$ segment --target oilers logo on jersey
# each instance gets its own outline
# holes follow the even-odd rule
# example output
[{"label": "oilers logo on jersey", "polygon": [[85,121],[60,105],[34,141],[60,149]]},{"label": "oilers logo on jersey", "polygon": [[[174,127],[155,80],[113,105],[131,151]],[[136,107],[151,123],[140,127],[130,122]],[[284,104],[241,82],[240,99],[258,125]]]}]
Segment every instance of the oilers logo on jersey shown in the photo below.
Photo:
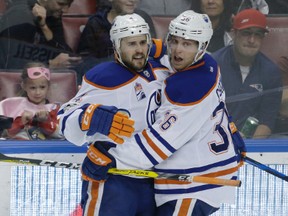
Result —
[{"label": "oilers logo on jersey", "polygon": [[144,92],[141,84],[137,82],[136,82],[134,87],[137,99],[139,101],[145,98],[146,98],[146,96]]}]

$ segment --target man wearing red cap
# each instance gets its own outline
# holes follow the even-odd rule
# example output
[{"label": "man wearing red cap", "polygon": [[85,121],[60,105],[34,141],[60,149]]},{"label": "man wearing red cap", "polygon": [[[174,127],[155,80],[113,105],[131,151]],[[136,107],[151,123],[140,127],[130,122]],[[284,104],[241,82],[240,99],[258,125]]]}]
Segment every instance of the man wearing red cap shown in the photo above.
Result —
[{"label": "man wearing red cap", "polygon": [[235,16],[233,20],[233,45],[227,46],[212,54],[220,66],[223,84],[227,95],[226,101],[228,110],[233,117],[237,127],[241,130],[249,117],[255,117],[258,121],[258,125],[255,130],[250,131],[250,138],[265,138],[269,136],[273,130],[274,124],[280,105],[282,92],[281,88],[281,76],[278,67],[270,59],[260,52],[260,48],[264,38],[268,32],[266,18],[262,13],[254,9],[248,9],[242,11]]}]

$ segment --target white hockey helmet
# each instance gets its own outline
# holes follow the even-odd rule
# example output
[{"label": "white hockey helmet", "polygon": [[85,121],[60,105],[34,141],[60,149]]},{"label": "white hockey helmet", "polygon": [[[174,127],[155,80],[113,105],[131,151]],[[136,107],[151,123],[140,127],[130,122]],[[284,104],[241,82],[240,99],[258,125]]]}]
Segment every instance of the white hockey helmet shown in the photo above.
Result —
[{"label": "white hockey helmet", "polygon": [[213,31],[211,22],[207,14],[203,14],[197,13],[192,10],[188,10],[182,13],[170,22],[169,27],[168,40],[171,35],[181,37],[185,39],[193,40],[199,42],[197,55],[196,53],[194,60],[192,64],[198,61],[204,55],[209,44],[211,38],[213,34]]},{"label": "white hockey helmet", "polygon": [[[121,15],[117,16],[114,20],[110,31],[110,38],[116,51],[118,55],[118,60],[123,64],[120,53],[120,47],[121,39],[127,37],[131,36],[146,35],[147,37],[147,43],[149,44],[149,48],[148,53],[150,52],[151,37],[150,32],[149,26],[143,18],[137,14],[133,13],[134,14]],[[148,59],[148,55],[147,56],[147,61]]]}]

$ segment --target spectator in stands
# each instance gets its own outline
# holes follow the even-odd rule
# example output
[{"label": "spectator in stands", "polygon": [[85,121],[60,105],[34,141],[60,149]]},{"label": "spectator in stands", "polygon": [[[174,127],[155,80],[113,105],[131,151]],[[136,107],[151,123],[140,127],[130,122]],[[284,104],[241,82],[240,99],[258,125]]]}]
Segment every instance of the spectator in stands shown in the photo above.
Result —
[{"label": "spectator in stands", "polygon": [[0,115],[14,118],[11,129],[7,129],[7,137],[12,139],[29,140],[43,140],[53,138],[63,138],[59,135],[57,113],[60,106],[54,103],[50,103],[47,99],[50,81],[50,71],[43,63],[37,62],[30,62],[24,68],[21,76],[22,80],[20,97],[14,97],[5,99],[0,102]]},{"label": "spectator in stands", "polygon": [[232,6],[233,2],[230,0],[192,0],[192,10],[199,13],[204,13],[208,15],[212,23],[213,31],[213,35],[211,40],[207,49],[207,51],[211,53],[231,43],[232,38],[228,32],[230,31],[231,27],[232,10]]},{"label": "spectator in stands", "polygon": [[71,51],[70,47],[65,42],[61,18],[63,13],[68,9],[73,0],[21,0],[14,0],[3,16],[0,21],[0,45],[1,49],[0,56],[0,68],[6,68],[21,69],[27,62],[34,61],[40,61],[50,65],[50,67],[68,67],[80,61],[80,57],[70,57],[69,54]]},{"label": "spectator in stands", "polygon": [[[138,0],[113,0],[104,2],[98,0],[97,6],[98,10],[97,10],[96,14],[90,17],[81,35],[78,49],[78,53],[83,54],[91,55],[96,58],[105,58],[109,57],[113,58],[114,51],[113,50],[113,46],[109,34],[114,18],[118,15],[137,13],[135,10]],[[140,14],[148,24],[149,25],[152,37],[155,37],[155,32],[154,28],[153,23],[150,16],[146,14],[146,18],[140,11]],[[147,17],[150,19],[147,21]],[[112,3],[109,5],[108,3]]]},{"label": "spectator in stands", "polygon": [[260,12],[254,9],[246,9],[237,14],[233,20],[233,45],[227,46],[212,54],[220,66],[223,83],[227,96],[227,106],[230,113],[234,118],[237,128],[241,129],[248,117],[255,117],[260,122],[252,138],[264,138],[268,137],[273,129],[276,117],[279,111],[281,101],[282,91],[278,89],[281,85],[281,76],[278,67],[269,59],[259,51],[264,37],[268,33],[266,17]]},{"label": "spectator in stands", "polygon": [[109,35],[113,20],[118,15],[137,13],[139,15],[148,23],[152,37],[155,37],[155,31],[153,23],[151,17],[143,11],[136,10],[138,0],[111,0],[109,1],[97,0],[97,10],[96,14],[90,17],[81,35],[78,50],[77,52],[83,57],[83,62],[76,68],[78,75],[78,83],[80,83],[83,75],[89,70],[96,65],[101,62],[109,60],[113,60],[114,56],[114,52],[112,43]]},{"label": "spectator in stands", "polygon": [[152,0],[140,0],[139,5],[138,3],[138,8],[143,10],[147,13],[152,16],[170,16],[175,17],[186,10],[191,7],[191,0],[176,0],[178,1],[172,0],[156,0],[158,1]]},{"label": "spectator in stands", "polygon": [[288,10],[288,1],[286,0],[266,0],[267,4],[268,2],[269,10],[269,14],[286,14],[287,16]]},{"label": "spectator in stands", "polygon": [[286,136],[287,138],[288,132],[288,57],[286,56],[281,56],[278,62],[282,76],[283,91],[281,104],[280,109],[276,122],[275,128],[273,132],[275,133],[274,137],[279,137],[281,134]]},{"label": "spectator in stands", "polygon": [[270,6],[267,4],[266,0],[232,0],[233,2],[233,13],[236,14],[245,9],[247,9],[252,8],[257,10],[264,14],[268,14]]}]

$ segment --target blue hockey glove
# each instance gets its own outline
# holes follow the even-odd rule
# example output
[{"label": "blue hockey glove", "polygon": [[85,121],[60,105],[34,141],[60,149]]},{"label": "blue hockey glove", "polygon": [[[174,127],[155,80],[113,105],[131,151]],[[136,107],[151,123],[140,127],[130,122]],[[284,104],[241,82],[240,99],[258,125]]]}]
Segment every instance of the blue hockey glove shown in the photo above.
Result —
[{"label": "blue hockey glove", "polygon": [[94,143],[96,144],[91,144],[87,152],[87,155],[84,160],[81,167],[81,171],[83,180],[90,181],[105,181],[108,177],[108,172],[109,168],[117,166],[114,157],[106,151],[104,147],[100,144]]},{"label": "blue hockey glove", "polygon": [[234,122],[230,122],[229,125],[232,134],[232,138],[235,150],[236,153],[239,158],[238,159],[240,162],[242,166],[243,164],[242,155],[246,155],[247,150],[246,147],[245,143],[242,137],[237,129],[236,124],[235,126]]},{"label": "blue hockey glove", "polygon": [[164,43],[162,39],[158,39],[152,38],[152,46],[150,50],[149,57],[156,59],[154,60],[158,60],[160,59],[165,55],[167,48],[166,44]]},{"label": "blue hockey glove", "polygon": [[83,131],[88,131],[87,134],[89,136],[93,135],[97,132],[107,136],[112,139],[116,143],[121,144],[125,141],[120,136],[130,137],[134,131],[134,120],[130,119],[127,115],[120,112],[120,110],[113,106],[106,106],[98,104],[86,104],[81,108],[85,110],[80,120],[80,126]]}]

